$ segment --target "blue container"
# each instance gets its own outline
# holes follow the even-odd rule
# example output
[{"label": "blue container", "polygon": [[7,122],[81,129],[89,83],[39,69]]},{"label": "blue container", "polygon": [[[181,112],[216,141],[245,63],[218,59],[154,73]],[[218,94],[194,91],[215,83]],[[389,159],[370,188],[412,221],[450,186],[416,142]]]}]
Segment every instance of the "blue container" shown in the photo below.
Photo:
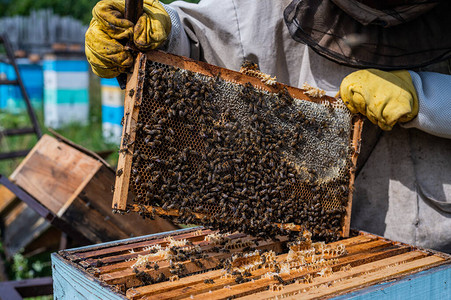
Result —
[{"label": "blue container", "polygon": [[121,139],[122,129],[121,121],[124,115],[124,91],[121,90],[116,78],[110,79],[100,79],[101,86],[102,98],[102,125],[103,137],[105,141],[111,143],[115,144],[119,144]]},{"label": "blue container", "polygon": [[[18,59],[17,62],[21,77],[28,95],[34,108],[38,109],[42,109],[43,93],[43,85],[44,81],[42,68],[41,64],[31,64],[28,59]],[[21,92],[19,86],[7,85],[0,85],[0,109],[4,109],[13,113],[21,113],[25,108],[25,102]],[[13,66],[9,64],[0,63],[0,79],[17,80]]]},{"label": "blue container", "polygon": [[62,89],[44,89],[45,99],[45,104],[48,105],[71,104],[84,104],[89,105],[89,93],[88,89],[78,89],[74,90]]},{"label": "blue container", "polygon": [[89,119],[89,66],[87,60],[78,58],[70,60],[66,59],[51,58],[43,61],[44,87],[44,121],[45,125],[55,128],[59,128],[72,122],[87,124]]}]

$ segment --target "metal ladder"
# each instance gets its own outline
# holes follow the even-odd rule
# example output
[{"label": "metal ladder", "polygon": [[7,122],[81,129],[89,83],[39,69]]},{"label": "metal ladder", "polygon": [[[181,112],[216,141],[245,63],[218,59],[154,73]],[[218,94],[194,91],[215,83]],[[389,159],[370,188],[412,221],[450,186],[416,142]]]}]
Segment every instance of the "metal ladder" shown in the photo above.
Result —
[{"label": "metal ladder", "polygon": [[[6,33],[2,33],[0,36],[0,46],[2,43],[6,53],[6,59],[4,62],[13,66],[16,77],[16,80],[0,79],[0,85],[18,85],[26,105],[28,115],[30,119],[32,127],[19,128],[15,128],[0,130],[0,137],[13,136],[29,134],[35,134],[39,140],[42,135],[42,133],[35,113],[31,105],[30,100],[26,91],[16,62],[11,44]],[[0,160],[21,157],[26,156],[31,149],[23,149],[25,150],[20,150],[5,152],[0,152]]]}]

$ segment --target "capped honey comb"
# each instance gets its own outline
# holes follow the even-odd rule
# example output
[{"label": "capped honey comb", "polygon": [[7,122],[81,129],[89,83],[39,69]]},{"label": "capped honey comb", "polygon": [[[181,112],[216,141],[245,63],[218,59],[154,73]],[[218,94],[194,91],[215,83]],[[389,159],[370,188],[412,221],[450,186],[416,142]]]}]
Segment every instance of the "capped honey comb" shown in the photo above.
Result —
[{"label": "capped honey comb", "polygon": [[339,100],[325,96],[317,97],[309,96],[302,90],[280,84],[266,85],[256,78],[240,73],[157,51],[138,55],[134,71],[127,84],[124,124],[113,203],[113,209],[121,211],[136,211],[146,218],[158,214],[184,224],[198,224],[228,232],[239,231],[266,238],[284,234],[294,235],[305,230],[311,231],[314,239],[331,241],[348,235],[353,181],[362,121],[352,114]]}]

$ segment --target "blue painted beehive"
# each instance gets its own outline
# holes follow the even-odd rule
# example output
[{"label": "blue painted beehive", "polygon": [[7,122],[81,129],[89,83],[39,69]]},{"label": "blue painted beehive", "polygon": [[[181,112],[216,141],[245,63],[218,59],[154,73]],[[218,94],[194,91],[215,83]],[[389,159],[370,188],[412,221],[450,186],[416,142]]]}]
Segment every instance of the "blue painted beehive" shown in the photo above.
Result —
[{"label": "blue painted beehive", "polygon": [[[43,93],[43,75],[42,64],[38,63],[32,63],[27,59],[17,59],[16,61],[18,65],[19,71],[27,93],[32,105],[36,109],[42,109]],[[16,85],[0,85],[0,108],[10,113],[20,113],[24,111],[26,107],[24,99],[19,87]],[[0,79],[17,80],[16,75],[12,65],[4,63],[0,63]]]},{"label": "blue painted beehive", "polygon": [[121,121],[123,117],[124,113],[124,91],[121,90],[117,81],[114,77],[113,79],[100,79],[101,86],[102,110],[102,126],[103,136],[105,140],[110,143],[119,144],[121,139],[122,129]]},{"label": "blue painted beehive", "polygon": [[87,124],[89,119],[89,81],[88,62],[84,59],[61,59],[52,57],[45,59],[43,63],[44,83],[44,117],[45,125],[50,127],[57,128],[72,123],[76,123]]}]

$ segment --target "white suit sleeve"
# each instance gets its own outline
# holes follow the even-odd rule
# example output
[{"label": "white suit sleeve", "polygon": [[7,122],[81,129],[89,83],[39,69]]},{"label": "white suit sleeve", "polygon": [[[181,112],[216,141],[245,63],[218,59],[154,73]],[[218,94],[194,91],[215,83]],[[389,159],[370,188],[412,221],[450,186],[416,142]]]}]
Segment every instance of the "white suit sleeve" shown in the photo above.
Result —
[{"label": "white suit sleeve", "polygon": [[401,124],[402,127],[409,128],[416,128],[436,136],[451,139],[451,111],[450,107],[451,103],[451,75],[429,72],[417,72],[409,71],[419,99],[419,112],[416,118],[409,122]]},{"label": "white suit sleeve", "polygon": [[190,44],[186,33],[181,23],[180,17],[176,10],[169,5],[162,4],[166,11],[169,15],[171,20],[171,31],[168,37],[167,41],[164,46],[160,49],[173,54],[189,57],[190,55]]}]

